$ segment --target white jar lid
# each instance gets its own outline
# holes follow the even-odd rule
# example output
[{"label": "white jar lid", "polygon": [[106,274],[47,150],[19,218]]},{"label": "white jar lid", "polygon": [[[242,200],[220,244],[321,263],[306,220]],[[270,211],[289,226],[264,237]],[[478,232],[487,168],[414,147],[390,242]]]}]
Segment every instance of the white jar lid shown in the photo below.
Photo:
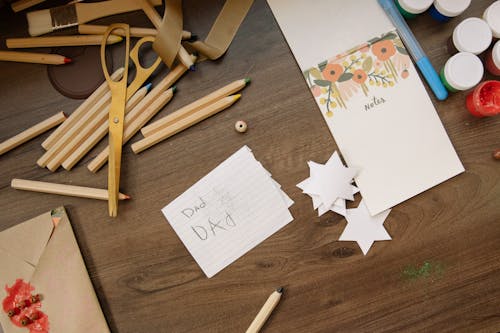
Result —
[{"label": "white jar lid", "polygon": [[487,49],[491,43],[492,39],[492,32],[488,24],[482,19],[474,17],[471,17],[464,20],[456,26],[453,32],[453,42],[458,51],[463,52],[468,52],[478,55]]},{"label": "white jar lid", "polygon": [[495,43],[495,44],[492,51],[492,58],[494,63],[496,67],[500,69],[500,40]]},{"label": "white jar lid", "polygon": [[399,5],[406,11],[413,14],[419,14],[424,12],[432,5],[433,1],[434,0],[398,0]]},{"label": "white jar lid", "polygon": [[480,59],[474,54],[466,52],[460,52],[449,58],[444,67],[444,73],[446,81],[454,88],[458,90],[467,90],[478,84],[481,80],[484,73],[483,65]]},{"label": "white jar lid", "polygon": [[500,38],[500,0],[496,1],[488,7],[485,11],[483,15],[484,20],[488,23],[492,31],[494,37],[496,38]]},{"label": "white jar lid", "polygon": [[455,17],[459,15],[465,11],[469,6],[472,0],[435,0],[434,3],[435,8],[442,14],[448,17]]}]

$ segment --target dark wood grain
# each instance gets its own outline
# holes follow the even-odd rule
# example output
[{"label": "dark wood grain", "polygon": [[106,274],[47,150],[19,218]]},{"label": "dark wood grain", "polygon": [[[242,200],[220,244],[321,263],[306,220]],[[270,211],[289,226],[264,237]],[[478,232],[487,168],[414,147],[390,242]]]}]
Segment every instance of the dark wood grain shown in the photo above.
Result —
[{"label": "dark wood grain", "polygon": [[[85,166],[104,147],[104,141],[70,172],[62,170],[52,173],[35,165],[43,151],[40,145],[47,133],[0,157],[0,231],[63,204],[67,209],[92,281],[112,331],[124,333],[175,332],[244,332],[273,288],[285,286],[285,296],[264,328],[266,332],[494,332],[500,331],[500,162],[492,160],[491,152],[500,147],[500,118],[477,119],[469,116],[464,107],[465,93],[452,94],[446,102],[433,101],[465,168],[466,172],[395,207],[384,224],[394,240],[387,242],[377,242],[366,257],[354,242],[336,242],[346,223],[339,215],[329,213],[318,219],[309,199],[294,186],[308,175],[307,160],[324,161],[337,148],[265,1],[259,0],[254,4],[226,55],[219,61],[203,63],[179,81],[177,94],[159,117],[233,80],[250,76],[253,82],[244,90],[242,99],[231,108],[138,155],[132,154],[129,142],[124,149],[121,189],[134,199],[120,203],[119,218],[109,219],[105,202],[10,190],[11,178],[23,178],[106,188],[107,168],[94,175]],[[295,202],[291,209],[295,220],[210,280],[206,278],[159,210],[244,144],[250,145],[257,157]],[[0,63],[0,142],[61,110],[71,113],[80,102],[63,97],[50,86],[45,65]],[[446,42],[460,17],[446,24],[437,24],[425,14],[409,23],[437,69],[447,60]],[[185,27],[204,37],[224,1],[184,1]],[[0,9],[0,33],[2,37],[26,35],[24,15]],[[140,13],[128,13],[102,22],[123,20],[148,27],[147,19]],[[480,16],[491,0],[474,0],[466,16]],[[244,136],[235,132],[233,126],[238,119],[244,119],[250,127]],[[155,80],[166,74],[164,68]]]}]

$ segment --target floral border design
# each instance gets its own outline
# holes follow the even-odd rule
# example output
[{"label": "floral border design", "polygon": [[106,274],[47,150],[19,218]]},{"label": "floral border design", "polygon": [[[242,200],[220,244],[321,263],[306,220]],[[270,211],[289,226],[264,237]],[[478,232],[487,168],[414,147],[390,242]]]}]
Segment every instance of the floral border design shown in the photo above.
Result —
[{"label": "floral border design", "polygon": [[370,90],[369,86],[375,86],[385,88],[395,86],[400,78],[405,79],[409,76],[410,58],[401,40],[394,30],[379,37],[374,38],[331,59],[323,62],[303,72],[305,78],[313,95],[320,105],[326,105],[326,116],[332,117],[334,109],[347,109],[347,101],[361,91],[367,97]]}]

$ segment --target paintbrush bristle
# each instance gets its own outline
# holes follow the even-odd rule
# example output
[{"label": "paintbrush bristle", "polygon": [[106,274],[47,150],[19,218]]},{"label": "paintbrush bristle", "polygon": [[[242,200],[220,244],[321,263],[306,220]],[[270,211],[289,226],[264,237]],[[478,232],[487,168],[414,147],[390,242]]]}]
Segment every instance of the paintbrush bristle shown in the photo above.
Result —
[{"label": "paintbrush bristle", "polygon": [[42,10],[30,12],[27,13],[27,18],[29,29],[29,34],[32,36],[37,36],[45,34],[53,31],[51,15],[50,10],[46,9],[47,10]]}]

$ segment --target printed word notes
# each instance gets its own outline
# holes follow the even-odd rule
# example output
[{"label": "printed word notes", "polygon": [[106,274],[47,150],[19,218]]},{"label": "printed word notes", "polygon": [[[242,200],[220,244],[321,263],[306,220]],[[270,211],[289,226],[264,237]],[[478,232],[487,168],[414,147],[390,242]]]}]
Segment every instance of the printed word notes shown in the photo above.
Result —
[{"label": "printed word notes", "polygon": [[161,210],[168,221],[208,278],[213,276],[294,219],[288,209],[294,202],[280,189],[280,185],[271,178],[271,174],[256,160],[252,152],[248,147],[244,146],[164,208]]}]

